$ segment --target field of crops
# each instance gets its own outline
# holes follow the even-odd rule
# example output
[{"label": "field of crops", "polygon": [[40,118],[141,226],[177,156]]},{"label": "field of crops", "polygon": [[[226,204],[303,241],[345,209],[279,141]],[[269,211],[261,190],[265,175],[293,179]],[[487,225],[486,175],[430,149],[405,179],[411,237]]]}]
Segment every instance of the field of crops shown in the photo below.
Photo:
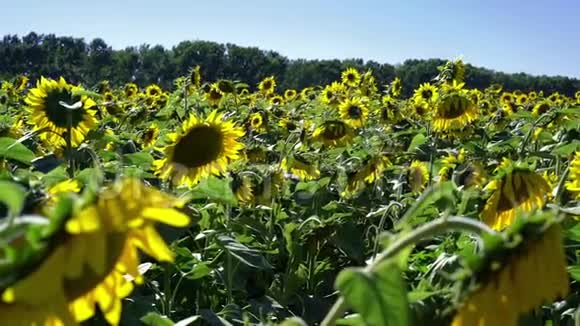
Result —
[{"label": "field of crops", "polygon": [[580,92],[567,95],[530,90],[508,90],[497,84],[480,90],[465,87],[465,64],[459,59],[447,62],[431,80],[416,86],[412,97],[403,99],[400,79],[378,86],[371,71],[344,70],[340,80],[299,90],[276,88],[276,76],[266,77],[257,86],[231,80],[206,81],[199,65],[176,80],[171,91],[152,85],[69,84],[65,77],[33,80],[21,75],[2,82],[0,97],[0,325],[306,325],[442,325],[465,326],[523,325],[580,325],[580,254]]}]

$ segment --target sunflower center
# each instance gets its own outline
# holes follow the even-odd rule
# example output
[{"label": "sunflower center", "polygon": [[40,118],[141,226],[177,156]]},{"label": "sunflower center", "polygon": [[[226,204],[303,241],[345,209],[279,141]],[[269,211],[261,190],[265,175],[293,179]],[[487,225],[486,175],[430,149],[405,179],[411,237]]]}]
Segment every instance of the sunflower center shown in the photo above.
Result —
[{"label": "sunflower center", "polygon": [[349,106],[348,113],[349,117],[353,119],[360,119],[362,116],[362,110],[360,107],[356,106],[351,106],[350,108]]},{"label": "sunflower center", "polygon": [[461,116],[466,112],[470,105],[472,105],[470,101],[466,98],[461,96],[456,95],[448,97],[440,107],[438,112],[441,117],[447,119],[452,119],[457,118]]},{"label": "sunflower center", "polygon": [[547,112],[550,108],[549,104],[543,103],[538,107],[538,113],[541,115]]},{"label": "sunflower center", "polygon": [[432,91],[428,89],[422,91],[422,98],[425,99],[430,99],[432,96]]},{"label": "sunflower center", "polygon": [[199,126],[194,128],[177,143],[174,149],[173,161],[176,163],[181,164],[189,168],[195,168],[203,166],[216,160],[223,151],[223,136],[220,130],[215,127],[209,126]]},{"label": "sunflower center", "polygon": [[49,91],[46,97],[45,103],[46,115],[51,122],[56,126],[62,128],[68,128],[68,114],[70,114],[72,128],[77,127],[83,120],[85,111],[83,107],[75,110],[69,110],[61,106],[60,101],[71,105],[81,100],[79,96],[73,96],[69,90],[63,89],[54,89],[56,90]]}]

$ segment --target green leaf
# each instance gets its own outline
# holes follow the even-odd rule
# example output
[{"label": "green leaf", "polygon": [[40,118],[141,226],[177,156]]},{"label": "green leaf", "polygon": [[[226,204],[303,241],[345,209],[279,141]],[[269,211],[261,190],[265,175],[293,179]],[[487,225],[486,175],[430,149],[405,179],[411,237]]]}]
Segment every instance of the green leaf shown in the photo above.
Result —
[{"label": "green leaf", "polygon": [[145,325],[152,326],[174,326],[174,323],[168,318],[157,313],[153,312],[150,312],[141,318],[141,320]]},{"label": "green leaf", "polygon": [[558,146],[554,149],[552,151],[553,154],[558,155],[562,157],[567,157],[573,153],[579,150],[580,150],[580,141],[574,139],[571,143],[559,146]]},{"label": "green leaf", "polygon": [[264,270],[265,269],[271,269],[272,267],[259,251],[254,249],[251,249],[232,238],[228,236],[224,235],[220,235],[217,237],[217,241],[220,246],[235,258],[245,265],[251,267]]},{"label": "green leaf", "polygon": [[238,203],[231,189],[229,179],[220,179],[215,177],[211,177],[203,180],[195,187],[190,191],[188,195],[189,199],[206,199],[211,202],[216,202],[224,204],[235,205]]},{"label": "green leaf", "polygon": [[0,202],[4,203],[7,207],[10,216],[14,216],[20,213],[23,207],[25,201],[26,195],[26,190],[20,185],[12,182],[6,181],[0,181]]},{"label": "green leaf", "polygon": [[568,267],[568,271],[571,277],[577,281],[580,281],[580,265],[574,265]]},{"label": "green leaf", "polygon": [[202,262],[197,264],[187,273],[186,278],[192,280],[199,279],[204,277],[210,274],[212,270],[209,266],[210,262]]},{"label": "green leaf", "polygon": [[125,154],[123,156],[126,165],[132,165],[137,166],[143,169],[149,169],[154,160],[154,159],[151,154],[144,152],[139,152],[135,153]]},{"label": "green leaf", "polygon": [[420,133],[416,135],[415,135],[411,141],[411,142],[407,150],[409,152],[411,152],[415,150],[420,146],[427,142],[427,138],[424,134]]},{"label": "green leaf", "polygon": [[407,295],[401,272],[397,265],[391,261],[386,261],[379,264],[373,272],[366,272],[360,268],[350,268],[346,269],[339,274],[336,281],[336,285],[338,289],[343,296],[347,304],[360,314],[367,325],[404,326],[409,324],[409,311]]},{"label": "green leaf", "polygon": [[0,157],[13,160],[30,165],[31,161],[35,159],[34,153],[24,145],[16,140],[11,138],[4,137],[0,137]]},{"label": "green leaf", "polygon": [[414,218],[422,214],[426,210],[433,207],[433,203],[442,199],[446,202],[453,202],[455,199],[454,193],[455,189],[453,182],[448,181],[443,183],[435,185],[425,190],[421,196],[417,200],[405,213],[399,222],[395,227],[396,230],[400,230],[404,227],[409,225]]}]

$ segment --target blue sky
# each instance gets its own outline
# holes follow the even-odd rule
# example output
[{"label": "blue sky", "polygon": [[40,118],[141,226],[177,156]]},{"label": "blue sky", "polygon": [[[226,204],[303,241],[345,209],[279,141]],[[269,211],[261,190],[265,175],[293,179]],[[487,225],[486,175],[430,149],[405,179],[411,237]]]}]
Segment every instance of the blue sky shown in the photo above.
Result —
[{"label": "blue sky", "polygon": [[43,0],[13,1],[3,8],[0,23],[0,34],[26,34],[31,31],[83,37],[88,40],[99,36],[116,49],[145,43],[170,47],[184,40],[207,40],[232,43],[276,51],[291,58],[360,58],[395,64],[410,58],[452,58],[460,55],[469,63],[502,71],[580,77],[580,0],[529,1],[517,0],[461,1],[457,0],[407,1],[369,0],[347,1],[317,1],[295,0],[284,2],[274,0],[236,1],[154,0],[101,0],[97,1]]}]

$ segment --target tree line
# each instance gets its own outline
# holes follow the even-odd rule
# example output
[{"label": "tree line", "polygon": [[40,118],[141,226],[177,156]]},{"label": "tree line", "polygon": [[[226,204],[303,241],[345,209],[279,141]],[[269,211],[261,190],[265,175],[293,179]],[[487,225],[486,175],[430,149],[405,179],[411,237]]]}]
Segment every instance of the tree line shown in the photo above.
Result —
[{"label": "tree line", "polygon": [[[192,66],[201,65],[203,81],[213,81],[224,78],[243,81],[253,87],[265,77],[275,75],[280,89],[298,89],[315,85],[327,84],[340,78],[341,72],[348,67],[354,67],[362,71],[372,70],[379,85],[386,85],[396,77],[401,78],[404,95],[408,95],[421,83],[429,81],[438,74],[437,67],[446,62],[440,59],[417,60],[412,59],[396,65],[360,59],[332,60],[322,60],[290,59],[274,51],[268,51],[253,47],[244,47],[229,43],[223,44],[207,41],[184,41],[169,49],[160,45],[152,46],[146,44],[115,50],[102,39],[97,38],[87,43],[83,38],[39,34],[32,32],[25,36],[5,35],[0,43],[0,78],[7,79],[19,74],[26,74],[31,78],[64,76],[70,81],[90,86],[107,79],[112,85],[121,85],[131,80],[141,86],[156,83],[167,89],[171,89],[173,80],[179,76],[187,75]],[[561,76],[534,76],[523,73],[509,74],[467,64],[465,80],[467,87],[485,88],[494,83],[502,84],[506,90],[542,90],[547,93],[558,92],[570,96],[580,88],[580,80]]]}]

